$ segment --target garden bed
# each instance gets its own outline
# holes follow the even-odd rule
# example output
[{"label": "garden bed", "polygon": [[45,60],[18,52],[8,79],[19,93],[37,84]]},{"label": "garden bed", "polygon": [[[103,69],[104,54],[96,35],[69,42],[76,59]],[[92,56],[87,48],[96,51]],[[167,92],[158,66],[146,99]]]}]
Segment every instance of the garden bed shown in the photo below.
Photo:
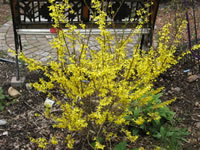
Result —
[{"label": "garden bed", "polygon": [[[45,95],[38,92],[33,89],[27,89],[24,85],[24,87],[16,89],[22,94],[19,98],[7,98],[5,102],[8,104],[0,114],[0,120],[4,118],[7,122],[7,124],[3,126],[0,126],[0,150],[18,149],[23,150],[21,149],[28,150],[37,149],[35,144],[30,143],[29,137],[35,137],[39,135],[41,136],[51,137],[51,131],[54,130],[46,119],[37,117],[36,114],[41,114],[44,110],[44,101],[46,97]],[[183,150],[200,150],[200,80],[196,80],[192,82],[188,82],[188,77],[195,74],[199,74],[198,70],[199,62],[194,63],[196,64],[191,65],[193,59],[189,59],[183,62],[185,63],[180,63],[167,71],[167,72],[160,76],[158,80],[155,84],[156,87],[165,86],[164,94],[162,97],[163,100],[167,100],[175,97],[178,99],[169,106],[176,113],[175,117],[176,121],[176,126],[180,128],[186,128],[190,133],[183,145]],[[11,78],[15,73],[15,65],[2,62],[0,62],[0,86],[3,87],[4,93],[6,95],[8,95],[7,91],[10,86],[10,82]],[[159,144],[154,141],[150,140],[149,136],[145,136],[140,138],[136,145],[134,146],[138,147],[142,146],[149,150],[152,145]],[[2,0],[0,0],[0,11],[5,12],[0,14],[0,25],[6,22],[5,20],[10,16],[8,9],[8,5],[2,5]],[[27,83],[36,81],[41,74],[39,72],[29,73],[25,70],[26,80]],[[59,145],[51,148],[61,150],[63,145]],[[184,71],[190,69],[189,73]],[[7,58],[7,56],[3,54],[3,57]],[[82,141],[80,139],[77,143]],[[0,54],[2,54],[1,49]]]}]

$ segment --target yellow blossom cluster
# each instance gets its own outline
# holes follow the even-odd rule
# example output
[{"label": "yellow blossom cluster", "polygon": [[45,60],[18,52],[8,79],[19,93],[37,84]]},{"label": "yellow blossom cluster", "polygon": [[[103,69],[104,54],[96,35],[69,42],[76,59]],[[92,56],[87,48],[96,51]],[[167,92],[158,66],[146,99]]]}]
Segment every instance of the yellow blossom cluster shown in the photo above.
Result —
[{"label": "yellow blossom cluster", "polygon": [[39,144],[38,145],[39,148],[44,148],[42,149],[46,148],[46,146],[48,143],[46,139],[44,138],[39,138],[35,139],[30,137],[30,141],[33,143]]}]

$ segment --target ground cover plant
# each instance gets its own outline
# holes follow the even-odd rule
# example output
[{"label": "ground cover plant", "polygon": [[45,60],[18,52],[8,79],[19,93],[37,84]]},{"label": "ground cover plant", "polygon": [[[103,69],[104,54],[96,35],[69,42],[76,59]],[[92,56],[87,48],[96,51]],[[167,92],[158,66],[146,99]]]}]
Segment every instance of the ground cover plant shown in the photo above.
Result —
[{"label": "ground cover plant", "polygon": [[[58,51],[58,61],[51,61],[46,67],[40,62],[27,58],[21,53],[21,58],[30,65],[28,67],[30,71],[38,70],[42,70],[47,79],[40,79],[38,83],[33,83],[33,87],[42,92],[46,93],[48,97],[56,101],[56,106],[60,111],[57,113],[52,112],[50,107],[47,106],[45,113],[47,118],[53,120],[53,128],[61,128],[64,133],[63,137],[58,137],[55,135],[49,139],[43,138],[31,138],[31,142],[38,143],[39,147],[44,148],[48,145],[48,141],[52,141],[49,144],[59,144],[64,142],[68,148],[75,149],[77,142],[76,138],[83,139],[87,137],[85,142],[82,141],[83,147],[87,144],[92,148],[97,149],[111,149],[115,146],[111,143],[118,141],[118,135],[124,134],[127,140],[134,143],[138,138],[139,134],[133,134],[128,128],[129,125],[143,128],[158,121],[166,115],[171,116],[171,112],[167,110],[166,106],[175,100],[173,99],[162,103],[155,101],[155,97],[162,89],[153,90],[153,83],[159,75],[168,69],[171,65],[176,64],[178,58],[174,56],[176,49],[175,45],[168,46],[169,42],[169,30],[170,24],[164,26],[163,30],[160,34],[159,44],[156,50],[152,48],[147,52],[139,49],[139,44],[134,47],[133,54],[131,58],[127,56],[126,44],[132,41],[131,37],[134,35],[134,32],[125,38],[117,40],[106,29],[105,18],[107,14],[100,8],[100,1],[93,0],[93,6],[97,13],[94,19],[99,26],[101,31],[100,35],[96,38],[101,48],[100,51],[95,51],[89,48],[87,44],[82,40],[86,37],[75,31],[76,26],[72,25],[67,22],[68,32],[73,34],[67,34],[62,30],[58,30],[58,38],[55,38],[52,44]],[[66,7],[72,9],[66,0],[61,4],[54,4],[49,8],[53,11],[52,16],[55,22],[55,27],[59,28],[59,21],[65,21],[62,11]],[[176,37],[176,41],[178,44],[180,35],[187,22],[182,22]],[[143,20],[136,29],[140,29],[146,18],[144,16]],[[68,38],[72,45],[68,46],[65,41],[65,38]],[[162,115],[161,107],[168,112]],[[79,46],[78,53],[75,49],[75,44]],[[145,9],[138,13],[146,14]],[[162,127],[160,127],[160,133],[164,132]],[[84,24],[81,24],[82,28],[85,28]],[[116,43],[111,47],[113,41]],[[55,89],[59,94],[54,93]],[[154,133],[154,136],[161,137]],[[74,50],[71,53],[70,49]],[[131,114],[133,118],[130,119]],[[73,10],[70,12],[73,14]]]},{"label": "ground cover plant", "polygon": [[0,87],[0,111],[3,111],[5,107],[11,105],[9,104],[14,104],[15,102],[15,100],[11,100],[13,99],[9,96],[7,94],[6,96],[2,87]]},{"label": "ground cover plant", "polygon": [[3,93],[3,90],[1,86],[0,89],[0,111],[4,109],[5,101],[4,101],[6,97]]}]

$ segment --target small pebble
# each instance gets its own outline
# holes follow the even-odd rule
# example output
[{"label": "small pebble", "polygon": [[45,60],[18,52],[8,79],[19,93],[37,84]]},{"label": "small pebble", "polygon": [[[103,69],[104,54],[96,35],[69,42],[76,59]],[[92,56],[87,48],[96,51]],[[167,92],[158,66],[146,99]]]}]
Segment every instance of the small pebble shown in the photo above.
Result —
[{"label": "small pebble", "polygon": [[192,72],[188,72],[187,75],[190,76],[192,75]]},{"label": "small pebble", "polygon": [[7,121],[5,120],[0,120],[0,125],[6,125],[7,123]]},{"label": "small pebble", "polygon": [[178,87],[177,87],[173,89],[174,91],[179,92],[182,90]]},{"label": "small pebble", "polygon": [[200,107],[200,103],[199,102],[195,102],[195,106],[198,107]]},{"label": "small pebble", "polygon": [[5,131],[5,133],[4,131],[2,135],[7,136],[8,136],[8,131]]},{"label": "small pebble", "polygon": [[197,128],[200,128],[200,122],[197,122],[196,125]]},{"label": "small pebble", "polygon": [[32,88],[29,83],[26,83],[25,85],[27,90],[31,90]]},{"label": "small pebble", "polygon": [[32,99],[30,99],[26,102],[31,103],[32,101]]},{"label": "small pebble", "polygon": [[52,100],[48,98],[47,97],[44,103],[45,106],[52,107],[55,102],[55,101]]}]

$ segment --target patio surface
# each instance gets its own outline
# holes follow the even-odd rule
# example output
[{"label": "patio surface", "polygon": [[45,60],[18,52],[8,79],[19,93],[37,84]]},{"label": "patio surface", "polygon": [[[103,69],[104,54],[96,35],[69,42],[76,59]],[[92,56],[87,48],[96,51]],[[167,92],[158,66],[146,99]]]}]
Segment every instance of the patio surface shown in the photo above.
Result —
[{"label": "patio surface", "polygon": [[[47,62],[49,59],[48,55],[49,56],[52,56],[54,59],[56,56],[56,49],[51,48],[51,47],[49,43],[53,38],[54,36],[53,34],[51,35],[21,35],[22,45],[24,54],[28,57],[33,58],[37,60],[39,60],[43,62]],[[8,21],[8,22],[1,26],[0,27],[0,51],[5,51],[9,55],[13,57],[13,54],[7,51],[10,48],[14,50],[15,48],[14,40],[14,36],[12,24],[12,21]],[[89,42],[89,47],[95,50],[101,49],[93,36]],[[131,49],[129,51],[130,55],[132,54],[132,50],[134,46],[138,39],[137,37],[134,37],[134,39],[132,43],[127,44],[127,49]]]},{"label": "patio surface", "polygon": [[[56,52],[54,48],[53,50],[50,46],[49,42],[52,40],[53,36],[49,35],[23,35],[21,36],[23,51],[25,55],[31,58],[34,58],[38,60],[45,61],[48,59],[45,57],[51,54],[52,55],[56,55]],[[12,25],[12,21],[8,21],[8,22],[1,26],[0,29],[0,50],[7,51],[9,47],[10,48],[14,50],[15,50],[14,37],[13,29]],[[13,54],[9,52],[7,53],[11,56],[13,56]]]}]

